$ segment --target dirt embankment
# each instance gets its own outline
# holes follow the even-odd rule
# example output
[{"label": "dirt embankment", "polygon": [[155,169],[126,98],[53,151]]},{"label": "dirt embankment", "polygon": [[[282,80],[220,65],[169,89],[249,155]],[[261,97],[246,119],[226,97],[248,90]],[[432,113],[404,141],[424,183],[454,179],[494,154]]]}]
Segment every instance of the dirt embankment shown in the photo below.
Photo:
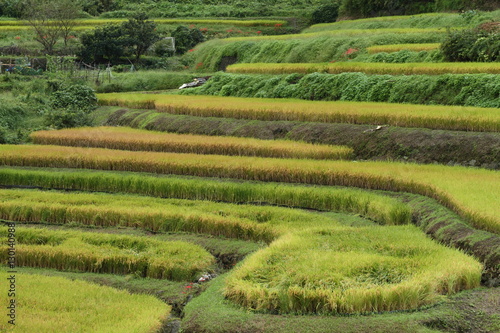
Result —
[{"label": "dirt embankment", "polygon": [[421,128],[382,127],[377,130],[375,125],[331,124],[282,121],[262,121],[207,117],[197,117],[159,113],[148,111],[120,109],[112,113],[107,121],[107,125],[126,126],[162,131],[208,135],[251,137],[263,139],[281,139],[302,140],[308,142],[339,145],[346,145],[354,149],[354,158],[360,160],[391,160],[421,163],[433,163],[479,167],[490,169],[500,169],[500,133],[468,132],[421,129]]}]

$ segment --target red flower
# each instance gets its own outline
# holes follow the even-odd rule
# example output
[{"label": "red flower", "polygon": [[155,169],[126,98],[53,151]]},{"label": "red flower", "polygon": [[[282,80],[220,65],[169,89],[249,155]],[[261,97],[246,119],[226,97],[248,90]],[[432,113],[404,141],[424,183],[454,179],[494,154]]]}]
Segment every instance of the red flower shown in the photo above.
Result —
[{"label": "red flower", "polygon": [[358,51],[358,49],[350,48],[343,54],[348,55],[350,55]]},{"label": "red flower", "polygon": [[199,63],[197,63],[195,67],[195,69],[199,69],[199,68],[203,67],[203,63],[201,62]]},{"label": "red flower", "polygon": [[192,49],[188,50],[188,52],[194,52],[195,50],[196,49]]},{"label": "red flower", "polygon": [[18,40],[22,38],[20,36],[16,36],[15,39]]},{"label": "red flower", "polygon": [[260,31],[255,32],[258,34],[259,34],[263,33]]},{"label": "red flower", "polygon": [[189,285],[184,288],[193,288],[191,287],[193,286]]},{"label": "red flower", "polygon": [[275,24],[276,29],[277,28],[279,28],[283,25],[281,24]]},{"label": "red flower", "polygon": [[226,31],[229,33],[234,32],[232,31],[234,30],[230,29]]},{"label": "red flower", "polygon": [[195,27],[195,26],[196,25],[193,24],[189,25],[189,29],[190,27],[191,29]]}]

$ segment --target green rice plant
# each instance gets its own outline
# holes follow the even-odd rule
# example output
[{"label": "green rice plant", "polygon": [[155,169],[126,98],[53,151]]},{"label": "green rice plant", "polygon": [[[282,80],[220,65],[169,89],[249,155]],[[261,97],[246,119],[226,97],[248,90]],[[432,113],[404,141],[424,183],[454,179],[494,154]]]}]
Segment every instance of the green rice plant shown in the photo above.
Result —
[{"label": "green rice plant", "polygon": [[[264,218],[276,230],[281,225],[285,228],[291,224],[306,225],[311,220],[306,216],[294,214],[297,218],[290,217],[290,211],[262,210],[242,203],[260,203],[317,210],[356,213],[386,225],[410,223],[411,210],[408,206],[388,197],[356,189],[257,183],[199,179],[181,179],[173,177],[162,177],[144,174],[139,175],[85,170],[71,171],[57,169],[50,171],[0,168],[0,185],[17,185],[89,191],[132,193],[156,197],[230,202],[240,204],[236,206],[218,206],[212,202],[206,205],[191,202],[185,205],[189,212],[196,212],[198,206],[205,215],[209,212],[216,212],[219,221],[225,220],[224,216],[233,219],[247,219],[262,224]],[[6,219],[31,222],[52,222],[48,218],[49,214],[35,218],[27,214],[17,214],[15,207],[33,207],[37,205],[52,205],[58,203],[70,206],[74,211],[86,204],[85,209],[101,209],[116,206],[125,214],[127,207],[135,207],[140,210],[144,208],[151,212],[160,208],[165,215],[165,207],[171,210],[180,210],[181,203],[174,201],[176,208],[167,201],[116,196],[104,198],[95,195],[67,196],[59,194],[43,192],[20,192],[10,191],[2,194],[3,207],[7,207],[13,201],[13,213],[3,208],[3,213]],[[102,214],[94,214],[92,210],[89,217],[82,214],[78,221],[86,225],[87,220],[98,225],[96,215],[102,220]],[[189,231],[210,233],[210,226],[200,230],[186,229],[189,224],[183,223],[184,231]],[[125,222],[125,216],[109,215],[116,221]],[[240,225],[238,237],[245,237],[244,229]],[[61,224],[65,221],[62,213],[56,221]],[[223,229],[226,236],[230,228],[227,224]],[[140,222],[138,215],[132,218]],[[202,225],[209,224],[205,218]],[[241,211],[237,211],[236,207],[241,207]],[[98,207],[87,207],[92,204]],[[254,235],[251,239],[259,239]],[[316,222],[321,219],[315,218]]]},{"label": "green rice plant", "polygon": [[226,137],[165,133],[118,127],[98,127],[96,128],[83,128],[54,131],[40,131],[31,134],[31,139],[37,144],[85,147],[94,147],[138,151],[177,152],[182,153],[209,154],[289,158],[330,159],[348,159],[352,154],[352,149],[344,146],[336,146],[312,144],[283,140],[263,140],[248,138]]},{"label": "green rice plant", "polygon": [[390,53],[397,52],[403,50],[416,51],[414,52],[425,51],[429,51],[439,49],[441,44],[439,43],[425,43],[421,44],[395,44],[381,45],[371,46],[367,48],[368,54],[373,54],[383,52]]},{"label": "green rice plant", "polygon": [[359,313],[414,309],[436,302],[442,294],[449,294],[479,286],[482,268],[478,262],[457,250],[444,247],[428,239],[414,226],[314,229],[299,233],[290,233],[271,244],[268,248],[258,251],[232,272],[226,281],[224,293],[227,298],[249,309],[282,313],[314,314],[337,313]]},{"label": "green rice plant", "polygon": [[[15,331],[22,332],[50,333],[57,332],[82,332],[89,331],[99,333],[117,332],[130,333],[152,333],[160,330],[172,308],[152,295],[134,294],[125,291],[77,280],[71,280],[60,277],[50,277],[36,274],[15,273],[16,292],[15,297],[17,308],[17,317],[15,321]],[[11,277],[12,273],[7,272],[7,268],[0,268],[0,280],[5,281]],[[10,303],[9,293],[5,292],[0,294],[0,302],[6,306]],[[11,318],[6,317],[0,324],[0,330],[6,330],[13,327],[8,322]]]},{"label": "green rice plant", "polygon": [[439,129],[500,132],[500,116],[497,109],[493,108],[435,106],[413,105],[390,103],[378,103],[308,101],[292,99],[247,98],[208,96],[164,95],[112,93],[98,95],[100,105],[113,105],[134,108],[156,109],[161,112],[209,117],[220,117],[263,120],[280,120],[364,124],[385,124],[404,127],[419,127]]},{"label": "green rice plant", "polygon": [[[18,267],[51,268],[66,271],[95,272],[117,274],[137,274],[144,277],[182,281],[187,281],[191,280],[208,269],[214,264],[214,258],[205,250],[198,245],[177,241],[169,242],[159,241],[144,237],[122,236],[117,235],[48,230],[44,229],[22,228],[17,226],[15,230],[16,241],[15,262]],[[7,245],[3,245],[0,259],[5,265],[7,262]],[[0,235],[6,239],[8,232],[8,227],[0,227]]]},{"label": "green rice plant", "polygon": [[500,190],[500,175],[495,171],[436,165],[424,165],[384,162],[358,162],[284,159],[167,153],[122,151],[97,148],[88,148],[49,146],[26,146],[4,145],[0,147],[0,165],[60,168],[77,168],[185,175],[204,177],[235,178],[260,181],[350,186],[373,189],[410,192],[431,197],[468,219],[475,227],[496,233],[500,233],[500,208],[496,204]]},{"label": "green rice plant", "polygon": [[425,75],[460,74],[479,74],[483,73],[494,74],[500,74],[500,63],[405,63],[401,64],[397,63],[368,63],[346,62],[340,62],[336,63],[324,63],[320,64],[308,63],[263,63],[237,64],[228,66],[227,71],[231,73],[252,74],[287,74],[300,73],[304,74],[317,72],[321,73],[338,74],[346,72],[359,72],[369,74],[388,75]]}]

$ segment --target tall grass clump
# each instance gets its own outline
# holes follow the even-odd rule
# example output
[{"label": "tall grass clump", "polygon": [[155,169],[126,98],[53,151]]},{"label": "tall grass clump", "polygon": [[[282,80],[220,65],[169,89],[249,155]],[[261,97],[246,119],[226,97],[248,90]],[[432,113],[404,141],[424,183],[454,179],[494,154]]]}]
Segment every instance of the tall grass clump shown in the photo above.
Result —
[{"label": "tall grass clump", "polygon": [[[16,227],[16,266],[22,267],[49,268],[67,271],[94,272],[116,274],[136,274],[143,277],[181,281],[188,281],[194,279],[199,274],[207,270],[214,262],[214,258],[205,250],[197,245],[178,241],[172,242],[158,241],[143,237],[122,236],[109,234],[88,233]],[[7,260],[7,246],[4,244],[0,260],[5,264]],[[0,227],[0,235],[5,238],[7,234],[8,227]]]},{"label": "tall grass clump", "polygon": [[500,108],[500,81],[497,74],[454,74],[432,75],[370,75],[362,73],[344,73],[335,75],[320,73],[315,73],[304,75],[295,74],[285,75],[266,75],[232,74],[219,73],[214,76],[203,86],[183,92],[183,94],[193,94],[244,97],[275,98],[294,98],[312,100],[386,102],[392,103],[435,104],[485,107],[494,108]]},{"label": "tall grass clump", "polygon": [[34,143],[39,144],[86,147],[94,147],[138,151],[178,152],[183,153],[230,155],[290,158],[333,159],[348,159],[352,153],[352,149],[347,147],[312,144],[283,140],[264,140],[245,138],[192,135],[184,134],[164,133],[128,128],[99,127],[95,128],[84,128],[54,131],[41,131],[30,134]]},{"label": "tall grass clump", "polygon": [[226,298],[249,309],[282,313],[307,314],[360,313],[415,309],[439,301],[441,294],[452,294],[462,290],[478,287],[480,283],[482,267],[476,260],[454,249],[447,248],[430,240],[414,226],[399,227],[378,227],[315,229],[299,233],[291,233],[272,243],[268,248],[258,251],[232,272],[226,281],[224,292]]},{"label": "tall grass clump", "polygon": [[[17,185],[89,191],[132,193],[156,197],[198,200],[220,201],[240,204],[247,203],[260,203],[300,208],[341,212],[356,213],[374,220],[381,224],[405,224],[411,221],[411,210],[408,206],[388,197],[373,193],[355,189],[304,186],[281,184],[272,184],[200,179],[183,179],[172,177],[160,177],[146,174],[136,175],[111,172],[104,172],[85,170],[56,170],[48,171],[0,168],[0,185]],[[60,194],[53,193],[49,196],[46,192],[19,196],[24,193],[7,192],[2,198],[5,202],[2,207],[7,207],[10,202],[16,201],[13,206],[34,206],[41,203],[52,204],[60,202],[76,209],[77,203],[81,205],[101,202],[97,208],[103,207],[103,202],[94,196],[87,197],[87,201],[82,201],[82,197],[65,198]],[[144,206],[152,212],[158,203],[152,200],[134,198],[126,200],[122,197],[114,196],[116,200],[105,199],[105,203],[111,205],[115,201],[123,213],[127,207],[137,207],[138,215],[142,214],[139,207]],[[214,207],[212,202],[209,207],[200,207],[204,213],[215,210],[217,214],[222,211],[231,218],[245,218],[254,220],[263,214],[246,205],[241,208],[246,212],[252,212],[249,217],[247,213],[242,214],[228,213],[228,207]],[[23,221],[31,221],[19,215],[5,215],[5,218]],[[272,223],[274,216],[267,211],[268,222]],[[198,205],[189,204],[188,211],[194,211]],[[284,211],[277,214],[283,217],[288,215]],[[99,214],[91,213],[91,221]],[[168,204],[162,200],[160,209]],[[298,220],[307,221],[308,219],[302,216]],[[123,221],[114,215],[114,221]],[[241,226],[239,237],[243,237]],[[229,231],[229,227],[225,225],[224,230]],[[64,221],[59,217],[59,224]],[[235,212],[233,207],[229,212]],[[171,205],[167,209],[174,209]],[[184,228],[190,224],[183,224]],[[219,216],[220,221],[224,216]],[[205,219],[203,225],[207,224]]]},{"label": "tall grass clump", "polygon": [[[136,294],[131,294],[127,291],[94,284],[78,280],[71,280],[60,277],[50,277],[36,274],[26,274],[17,272],[16,277],[16,289],[23,292],[16,293],[16,302],[19,307],[19,318],[15,322],[16,331],[45,333],[60,332],[80,332],[89,331],[99,333],[115,332],[132,333],[150,333],[160,331],[172,308],[152,295]],[[2,267],[0,274],[1,281],[6,281],[12,273],[8,273],[6,269]],[[9,300],[7,293],[1,293],[0,298],[1,304],[8,304]],[[0,329],[7,329],[10,325],[3,319],[0,323]]]},{"label": "tall grass clump", "polygon": [[113,73],[113,77],[112,80],[103,83],[96,87],[96,91],[100,93],[132,91],[148,91],[172,89],[176,89],[185,83],[191,82],[195,76],[191,74],[161,71],[138,71],[140,72],[118,73]]},{"label": "tall grass clump", "polygon": [[431,197],[465,217],[477,228],[500,233],[499,208],[496,204],[500,190],[500,175],[495,171],[436,165],[421,165],[402,163],[380,162],[359,162],[282,159],[212,155],[202,155],[121,151],[96,148],[82,148],[51,146],[26,146],[4,145],[0,147],[0,165],[60,168],[76,168],[172,174],[205,177],[233,178],[271,182],[301,183],[319,185],[331,185],[350,186],[373,189],[410,192]]},{"label": "tall grass clump", "polygon": [[[262,98],[248,98],[213,96],[175,95],[123,94],[108,94],[99,96],[101,105],[115,105],[133,108],[155,109],[160,112],[196,116],[264,120],[275,120],[362,124],[385,124],[404,127],[418,127],[438,129],[500,132],[500,119],[497,109],[493,108],[412,105],[391,103],[363,103],[344,101],[327,102],[323,101],[305,101],[285,98],[297,91],[303,99],[327,99],[331,97],[328,85],[345,84],[341,79],[354,78],[354,82],[346,85],[343,91],[337,93],[345,94],[355,98],[357,94],[366,96],[367,93],[389,95],[394,82],[388,77],[377,85],[375,79],[359,73],[347,73],[338,75],[329,75],[333,78],[328,81],[328,74],[309,74],[300,79],[301,75],[295,74],[280,78],[282,82],[265,76],[256,76],[262,79],[260,86],[254,81],[255,77],[248,75],[225,75],[217,78],[205,89],[191,92],[192,94],[237,95],[257,96]],[[250,84],[255,83],[254,88],[249,84],[244,91],[242,84],[237,81],[238,76]],[[415,91],[411,91],[408,85],[406,97],[418,95]],[[443,94],[437,86],[426,88],[442,95]],[[265,98],[275,94],[284,99]],[[421,80],[420,85],[423,90],[425,80]],[[292,85],[292,79],[300,81]],[[371,90],[366,86],[373,86]],[[418,87],[413,88],[418,92]],[[375,81],[375,85],[370,83]]]}]

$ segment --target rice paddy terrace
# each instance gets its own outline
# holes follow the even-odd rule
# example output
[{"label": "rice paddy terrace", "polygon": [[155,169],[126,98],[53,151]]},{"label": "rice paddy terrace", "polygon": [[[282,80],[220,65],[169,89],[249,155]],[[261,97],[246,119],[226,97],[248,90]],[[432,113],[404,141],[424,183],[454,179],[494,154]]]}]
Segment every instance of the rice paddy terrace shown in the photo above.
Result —
[{"label": "rice paddy terrace", "polygon": [[[328,55],[321,45],[351,42],[368,54],[396,51],[409,43],[411,52],[434,52],[441,39],[442,19],[462,27],[459,18],[444,15],[440,20],[432,16],[382,18],[314,26],[299,35],[251,37],[209,41],[197,47],[195,58],[215,70],[223,56],[234,56],[240,61],[227,70],[246,74],[244,82],[233,80],[236,74],[218,73],[206,85],[184,94],[130,92],[98,95],[107,126],[33,132],[30,145],[0,145],[0,200],[1,238],[15,238],[15,264],[6,245],[2,245],[2,279],[15,267],[18,291],[16,320],[20,332],[176,332],[180,328],[185,332],[494,332],[499,330],[500,268],[500,176],[498,168],[500,150],[499,73],[496,64],[408,64],[331,63],[327,60],[346,52],[331,47]],[[398,94],[395,81],[416,77],[422,82],[452,82],[463,96],[447,103],[410,104],[388,98],[331,98],[340,88],[339,84],[323,94],[314,83],[310,89],[323,98],[303,98],[294,93],[306,91],[305,75],[323,75],[327,81],[346,71],[361,71],[366,76],[386,75],[385,97]],[[434,163],[413,163],[386,158],[379,148],[372,148],[373,156],[360,158],[368,141],[393,133],[406,133],[416,142],[439,135],[446,148],[434,153]],[[481,162],[474,166],[446,165],[449,154],[462,149]],[[469,99],[472,82],[488,82],[488,94]],[[252,88],[247,84],[266,81],[294,86],[269,93],[270,84]],[[286,50],[310,48],[315,43],[315,51],[295,58]],[[415,20],[435,23],[428,28],[438,31],[430,36],[418,24],[409,26]],[[353,140],[347,140],[340,127],[351,128]],[[369,89],[378,82],[376,78],[362,86]],[[9,302],[7,293],[0,293],[2,304]],[[456,146],[450,144],[455,136],[461,142]],[[481,148],[470,148],[485,138]]]}]

